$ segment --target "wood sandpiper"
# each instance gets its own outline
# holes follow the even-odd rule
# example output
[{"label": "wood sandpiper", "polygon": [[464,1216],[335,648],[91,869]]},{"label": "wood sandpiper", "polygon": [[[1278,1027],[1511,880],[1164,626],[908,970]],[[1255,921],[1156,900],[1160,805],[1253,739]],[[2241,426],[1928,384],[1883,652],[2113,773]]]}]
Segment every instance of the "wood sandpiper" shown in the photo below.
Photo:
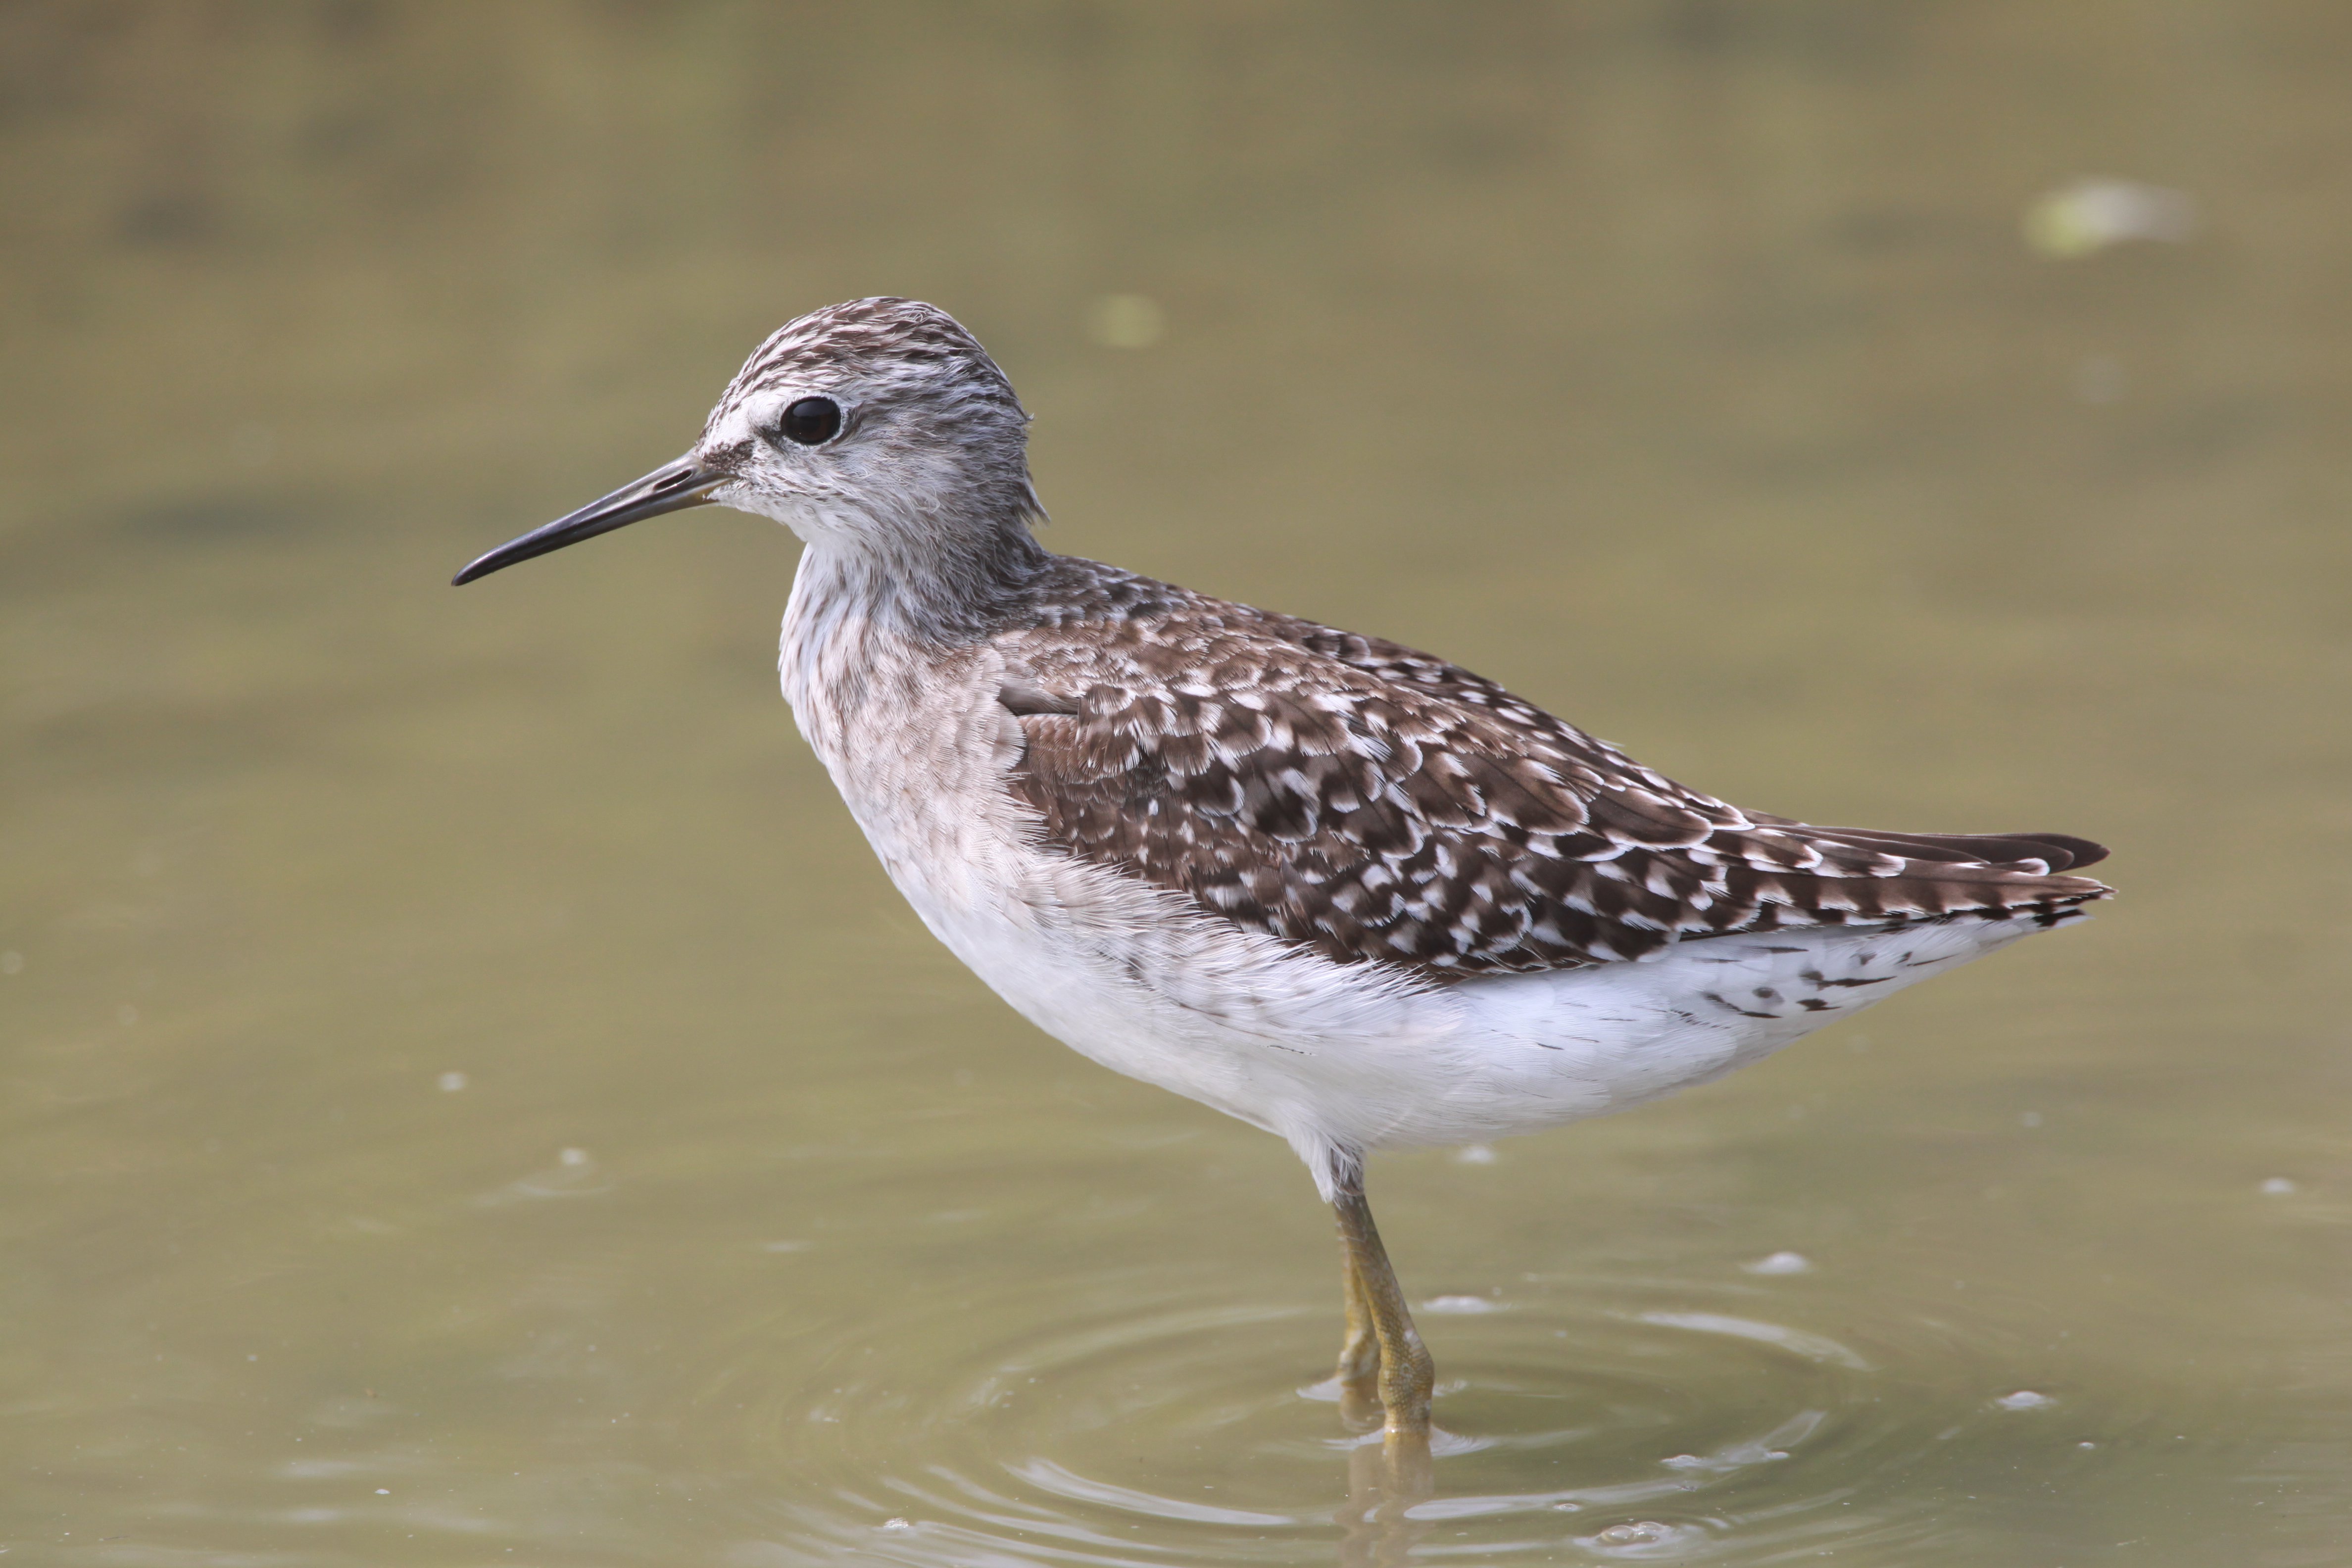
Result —
[{"label": "wood sandpiper", "polygon": [[1743,1067],[1905,986],[2081,914],[2109,889],[2072,871],[2103,858],[2100,846],[2060,834],[1948,835],[1824,827],[1737,808],[1674,782],[1475,674],[1394,643],[1213,598],[1040,546],[1023,407],[1000,367],[954,319],[927,303],[874,297],[813,312],[777,331],[748,359],[684,458],[472,562],[457,584],[652,516],[715,501],[785,523],[805,545],[782,625],[781,681],[797,721],[896,884],[933,933],[1025,1018],[1097,1062],[1199,1100],[1289,1141],[1338,1215],[1347,1321],[1338,1380],[1359,1413],[1380,1411],[1391,1461],[1426,1465],[1433,1370],[1366,1204],[1362,1162],[1372,1149],[1475,1142],[1613,1111]]}]

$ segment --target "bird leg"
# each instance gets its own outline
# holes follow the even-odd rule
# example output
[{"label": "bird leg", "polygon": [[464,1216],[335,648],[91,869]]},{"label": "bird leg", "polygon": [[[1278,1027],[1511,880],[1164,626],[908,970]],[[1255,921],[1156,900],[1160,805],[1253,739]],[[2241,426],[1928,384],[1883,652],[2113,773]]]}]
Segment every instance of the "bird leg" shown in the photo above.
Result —
[{"label": "bird leg", "polygon": [[1362,1319],[1370,1320],[1370,1336],[1378,1353],[1377,1392],[1385,1415],[1386,1446],[1393,1458],[1416,1449],[1425,1463],[1433,1371],[1432,1359],[1418,1333],[1382,1245],[1362,1189],[1360,1171],[1340,1172],[1334,1205],[1347,1268],[1349,1331],[1339,1371],[1343,1392],[1369,1368],[1370,1353],[1363,1344]]},{"label": "bird leg", "polygon": [[1351,1253],[1343,1251],[1342,1279],[1346,1331],[1335,1373],[1343,1420],[1354,1430],[1367,1430],[1382,1419],[1377,1384],[1382,1358],[1370,1310]]}]

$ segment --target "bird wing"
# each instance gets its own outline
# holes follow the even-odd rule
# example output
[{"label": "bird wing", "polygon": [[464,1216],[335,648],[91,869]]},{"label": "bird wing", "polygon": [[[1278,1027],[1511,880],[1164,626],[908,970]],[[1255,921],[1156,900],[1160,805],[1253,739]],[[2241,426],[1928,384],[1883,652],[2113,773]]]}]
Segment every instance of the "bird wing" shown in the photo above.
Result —
[{"label": "bird wing", "polygon": [[2058,835],[1917,835],[1822,827],[1741,810],[1677,784],[1480,677],[1410,648],[1118,574],[1092,607],[994,638],[1007,672],[1001,698],[1026,739],[1009,786],[1039,817],[1045,841],[1064,852],[1190,895],[1207,910],[1349,963],[1380,962],[1439,982],[1480,973],[1549,970],[1632,959],[1682,939],[1822,925],[1887,925],[1956,915],[2047,920],[2108,889],[2063,871],[2105,855],[2095,844]]}]

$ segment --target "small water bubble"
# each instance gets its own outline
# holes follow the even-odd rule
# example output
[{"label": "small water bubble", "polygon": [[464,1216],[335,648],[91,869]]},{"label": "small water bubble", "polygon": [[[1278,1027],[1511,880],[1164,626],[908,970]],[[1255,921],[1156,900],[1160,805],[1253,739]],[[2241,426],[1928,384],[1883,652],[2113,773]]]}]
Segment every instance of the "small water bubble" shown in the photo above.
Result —
[{"label": "small water bubble", "polygon": [[1704,1533],[1694,1527],[1672,1525],[1654,1521],[1642,1521],[1610,1526],[1593,1536],[1578,1539],[1578,1543],[1591,1551],[1636,1558],[1682,1557],[1697,1543]]},{"label": "small water bubble", "polygon": [[447,1071],[437,1076],[436,1086],[441,1091],[452,1093],[461,1091],[467,1087],[469,1080],[467,1075],[461,1071]]},{"label": "small water bubble", "polygon": [[2093,1440],[2083,1440],[2078,1442],[2077,1447],[2084,1450],[2096,1449],[2097,1444]]},{"label": "small water bubble", "polygon": [[2043,194],[2026,210],[2021,225],[2026,243],[2040,254],[2057,259],[2076,259],[2132,239],[2179,243],[2189,239],[2195,226],[2194,203],[2184,192],[2129,180],[2084,179]]},{"label": "small water bubble", "polygon": [[2298,1190],[2297,1184],[2290,1179],[2282,1177],[2274,1177],[2264,1180],[2260,1186],[2260,1192],[2265,1195],[2277,1196],[2291,1195]]},{"label": "small water bubble", "polygon": [[1456,1163],[1473,1165],[1488,1165],[1496,1163],[1497,1157],[1491,1146],[1480,1142],[1461,1147],[1455,1152],[1454,1157]]},{"label": "small water bubble", "polygon": [[387,1496],[391,1495],[390,1489],[379,1488],[375,1489],[375,1495],[383,1496]]},{"label": "small water bubble", "polygon": [[473,1201],[481,1206],[494,1206],[519,1202],[583,1197],[600,1194],[612,1190],[612,1184],[585,1148],[568,1147],[558,1150],[554,1163],[498,1189],[479,1194]]},{"label": "small water bubble", "polygon": [[1426,1313],[1444,1315],[1474,1315],[1504,1310],[1502,1304],[1483,1297],[1469,1295],[1444,1295],[1431,1299],[1423,1303],[1421,1310]]},{"label": "small water bubble", "polygon": [[883,1521],[877,1528],[887,1531],[905,1531],[912,1528],[912,1521],[905,1517],[893,1517]]},{"label": "small water bubble", "polygon": [[2034,1410],[2049,1407],[2057,1402],[2052,1397],[2032,1390],[2020,1390],[1992,1401],[2001,1410],[2016,1412]]},{"label": "small water bubble", "polygon": [[1770,1276],[1795,1275],[1811,1272],[1814,1266],[1807,1258],[1798,1252],[1783,1250],[1742,1265],[1743,1270],[1752,1274]]}]

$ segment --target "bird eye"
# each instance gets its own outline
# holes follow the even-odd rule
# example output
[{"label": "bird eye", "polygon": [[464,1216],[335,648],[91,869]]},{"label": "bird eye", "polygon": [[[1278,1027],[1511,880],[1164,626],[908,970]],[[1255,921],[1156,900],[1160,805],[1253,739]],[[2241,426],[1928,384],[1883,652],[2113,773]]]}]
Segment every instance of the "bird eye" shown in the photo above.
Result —
[{"label": "bird eye", "polygon": [[820,445],[836,436],[842,427],[842,412],[838,405],[829,398],[810,397],[797,400],[786,408],[780,422],[781,433],[794,443],[805,446]]}]

